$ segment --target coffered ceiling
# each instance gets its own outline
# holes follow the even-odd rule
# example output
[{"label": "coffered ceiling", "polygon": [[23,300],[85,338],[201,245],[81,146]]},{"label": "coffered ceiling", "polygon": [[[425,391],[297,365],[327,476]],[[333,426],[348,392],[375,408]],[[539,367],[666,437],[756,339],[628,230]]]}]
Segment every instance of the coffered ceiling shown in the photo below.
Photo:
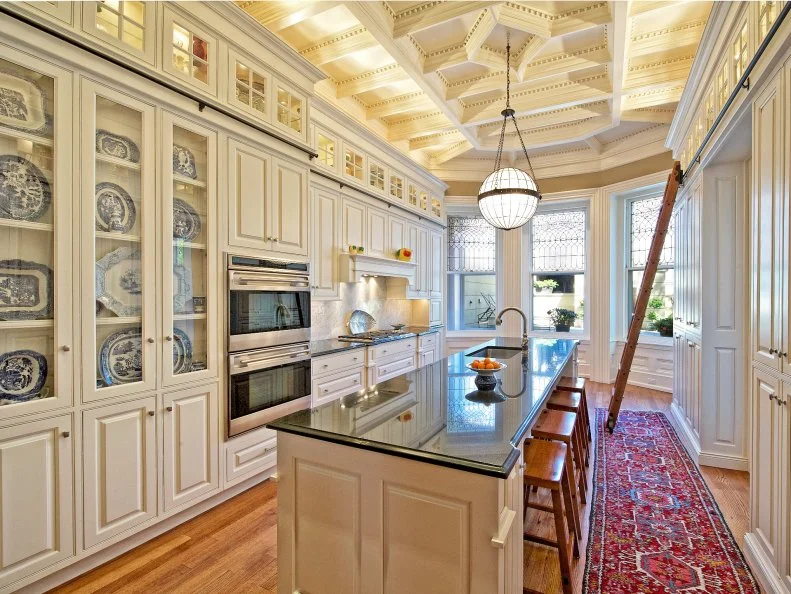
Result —
[{"label": "coffered ceiling", "polygon": [[[317,87],[318,92],[418,161],[433,170],[447,168],[453,161],[492,160],[498,144],[506,82],[506,35],[511,34],[511,102],[531,158],[573,150],[601,156],[628,137],[633,148],[643,138],[659,153],[665,149],[656,140],[664,137],[687,78],[712,2],[624,1],[538,1],[524,2],[424,1],[238,1],[237,5],[328,75]],[[504,144],[507,159],[518,163],[522,149],[510,123]]]}]

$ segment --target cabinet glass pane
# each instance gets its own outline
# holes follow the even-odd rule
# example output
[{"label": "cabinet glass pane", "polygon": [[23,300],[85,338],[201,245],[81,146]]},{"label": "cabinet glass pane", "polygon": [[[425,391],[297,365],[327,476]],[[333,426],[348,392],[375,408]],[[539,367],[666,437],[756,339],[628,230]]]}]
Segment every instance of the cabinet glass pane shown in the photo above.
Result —
[{"label": "cabinet glass pane", "polygon": [[96,331],[97,389],[143,381],[142,332],[143,293],[150,288],[144,286],[144,274],[141,256],[144,241],[147,249],[153,249],[150,238],[143,236],[144,210],[153,198],[149,196],[144,205],[141,189],[142,172],[141,168],[142,132],[143,118],[140,112],[97,95],[96,102],[95,163],[95,251]]},{"label": "cabinet glass pane", "polygon": [[53,175],[54,165],[53,133],[54,79],[0,58],[0,405],[8,405],[54,397],[55,380],[54,341],[55,322],[54,265],[54,213],[56,197]]},{"label": "cabinet glass pane", "polygon": [[208,220],[207,185],[208,138],[174,125],[173,134],[173,194],[172,207],[173,325],[171,339],[173,350],[173,375],[206,369],[207,364],[207,233]]},{"label": "cabinet glass pane", "polygon": [[120,0],[102,0],[96,5],[95,25],[98,30],[138,50],[144,50],[143,32],[145,25],[145,10],[143,2]]}]

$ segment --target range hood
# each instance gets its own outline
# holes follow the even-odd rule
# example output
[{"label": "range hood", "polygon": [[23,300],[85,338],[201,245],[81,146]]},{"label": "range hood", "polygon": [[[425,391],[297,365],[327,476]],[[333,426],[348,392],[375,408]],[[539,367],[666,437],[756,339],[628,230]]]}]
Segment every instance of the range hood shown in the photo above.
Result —
[{"label": "range hood", "polygon": [[416,267],[415,263],[388,258],[365,255],[342,253],[339,257],[339,278],[341,282],[358,282],[365,277],[377,276],[381,277],[406,279],[408,284],[414,284]]}]

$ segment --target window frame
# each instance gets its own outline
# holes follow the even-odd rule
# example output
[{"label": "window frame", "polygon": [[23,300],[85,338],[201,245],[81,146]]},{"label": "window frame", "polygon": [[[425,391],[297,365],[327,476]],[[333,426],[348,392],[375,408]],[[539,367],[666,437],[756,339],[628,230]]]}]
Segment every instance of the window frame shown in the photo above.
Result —
[{"label": "window frame", "polygon": [[[367,188],[380,194],[386,194],[388,189],[388,170],[381,162],[370,157],[368,160],[366,169],[367,173]],[[381,189],[373,183],[374,179],[381,180],[382,186]],[[376,168],[378,170],[375,178],[372,168]],[[379,172],[381,172],[381,178],[379,176]]]},{"label": "window frame", "polygon": [[[151,2],[144,2],[144,22],[141,24],[129,19],[142,29],[143,46],[142,50],[128,44],[121,39],[99,29],[96,22],[96,17],[99,6],[104,3],[96,1],[82,3],[82,26],[84,31],[90,35],[118,49],[131,54],[150,64],[154,65],[156,50],[156,6]],[[127,20],[124,15],[120,12],[119,27],[119,31],[121,26],[121,20]],[[111,12],[119,14],[115,9],[107,7]],[[43,3],[35,3],[39,9],[38,5]]]},{"label": "window frame", "polygon": [[[407,181],[405,177],[397,171],[391,170],[388,176],[389,181],[388,190],[388,194],[389,198],[397,201],[400,203],[405,203],[405,193]],[[394,188],[400,188],[400,193],[394,193]],[[398,184],[394,184],[394,179],[400,181],[400,187]]]},{"label": "window frame", "polygon": [[[259,119],[267,122],[271,122],[272,97],[272,88],[273,86],[271,73],[256,61],[243,54],[237,52],[230,48],[228,53],[229,57],[228,102],[232,105]],[[236,96],[236,87],[237,81],[236,74],[236,67],[237,63],[241,63],[252,73],[254,73],[264,78],[266,86],[265,93],[261,93],[254,90],[251,83],[244,83],[248,88],[251,95],[255,93],[264,98],[265,102],[265,111],[262,112],[252,107],[252,105],[244,103],[238,100]]]},{"label": "window frame", "polygon": [[[271,85],[272,123],[282,129],[295,136],[305,139],[307,136],[307,124],[308,120],[307,116],[308,106],[307,98],[303,93],[296,91],[291,85],[284,83],[281,78],[273,77]],[[278,92],[281,90],[289,95],[289,103],[288,108],[290,112],[292,105],[291,99],[299,100],[301,107],[299,122],[300,122],[300,129],[296,130],[290,125],[279,120],[278,113],[279,104],[278,99]]]},{"label": "window frame", "polygon": [[[317,153],[316,162],[319,166],[333,172],[337,173],[339,166],[339,154],[343,154],[343,151],[339,152],[340,144],[338,137],[320,126],[313,124],[313,146]],[[330,165],[321,160],[322,151],[320,147],[320,137],[323,137],[332,142],[334,147],[334,164]]]},{"label": "window frame", "polygon": [[[366,184],[367,162],[366,154],[361,150],[350,144],[344,143],[342,148],[343,154],[343,160],[341,164],[343,176],[354,180],[361,184]],[[346,166],[347,161],[346,160],[347,152],[361,159],[361,164],[359,165],[360,177],[347,173]],[[353,163],[354,170],[356,171],[357,165]]]}]

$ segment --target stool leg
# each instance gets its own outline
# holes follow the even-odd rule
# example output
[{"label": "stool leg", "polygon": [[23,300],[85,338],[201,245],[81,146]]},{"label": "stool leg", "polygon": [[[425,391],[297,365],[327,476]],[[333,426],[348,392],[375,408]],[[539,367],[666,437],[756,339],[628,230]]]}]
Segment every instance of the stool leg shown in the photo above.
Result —
[{"label": "stool leg", "polygon": [[569,445],[569,449],[576,466],[578,473],[577,479],[579,483],[580,494],[582,503],[586,505],[587,480],[584,462],[577,439],[577,433],[574,429]]},{"label": "stool leg", "polygon": [[562,498],[561,493],[556,490],[551,490],[552,496],[558,546],[561,578],[563,594],[573,594],[571,583],[571,571],[569,553],[569,534],[566,526],[565,515],[563,511]]},{"label": "stool leg", "polygon": [[577,440],[581,450],[584,461],[586,467],[589,467],[589,459],[590,461],[589,452],[589,443],[586,438],[585,431],[584,427],[580,423],[584,422],[581,414],[577,416],[579,422],[575,428],[575,432],[577,433]]},{"label": "stool leg", "polygon": [[567,523],[574,531],[574,557],[579,559],[579,544],[581,537],[581,528],[578,508],[576,502],[572,495],[572,489],[568,473],[565,468],[561,478],[561,487],[563,494],[565,507],[567,514]]},{"label": "stool leg", "polygon": [[587,437],[588,441],[592,441],[592,436],[590,420],[589,415],[589,411],[586,396],[586,392],[583,387],[581,394],[581,402],[583,409],[585,418],[585,422],[587,430]]},{"label": "stool leg", "polygon": [[578,488],[579,483],[577,478],[573,459],[571,442],[567,444],[566,459],[565,463],[566,465],[566,470],[569,475],[571,483],[575,486],[574,491],[575,497],[579,492],[580,502],[581,504],[585,504],[586,502],[583,490]]},{"label": "stool leg", "polygon": [[529,502],[530,494],[530,486],[526,484],[523,488],[523,524],[526,519],[526,516]]}]

